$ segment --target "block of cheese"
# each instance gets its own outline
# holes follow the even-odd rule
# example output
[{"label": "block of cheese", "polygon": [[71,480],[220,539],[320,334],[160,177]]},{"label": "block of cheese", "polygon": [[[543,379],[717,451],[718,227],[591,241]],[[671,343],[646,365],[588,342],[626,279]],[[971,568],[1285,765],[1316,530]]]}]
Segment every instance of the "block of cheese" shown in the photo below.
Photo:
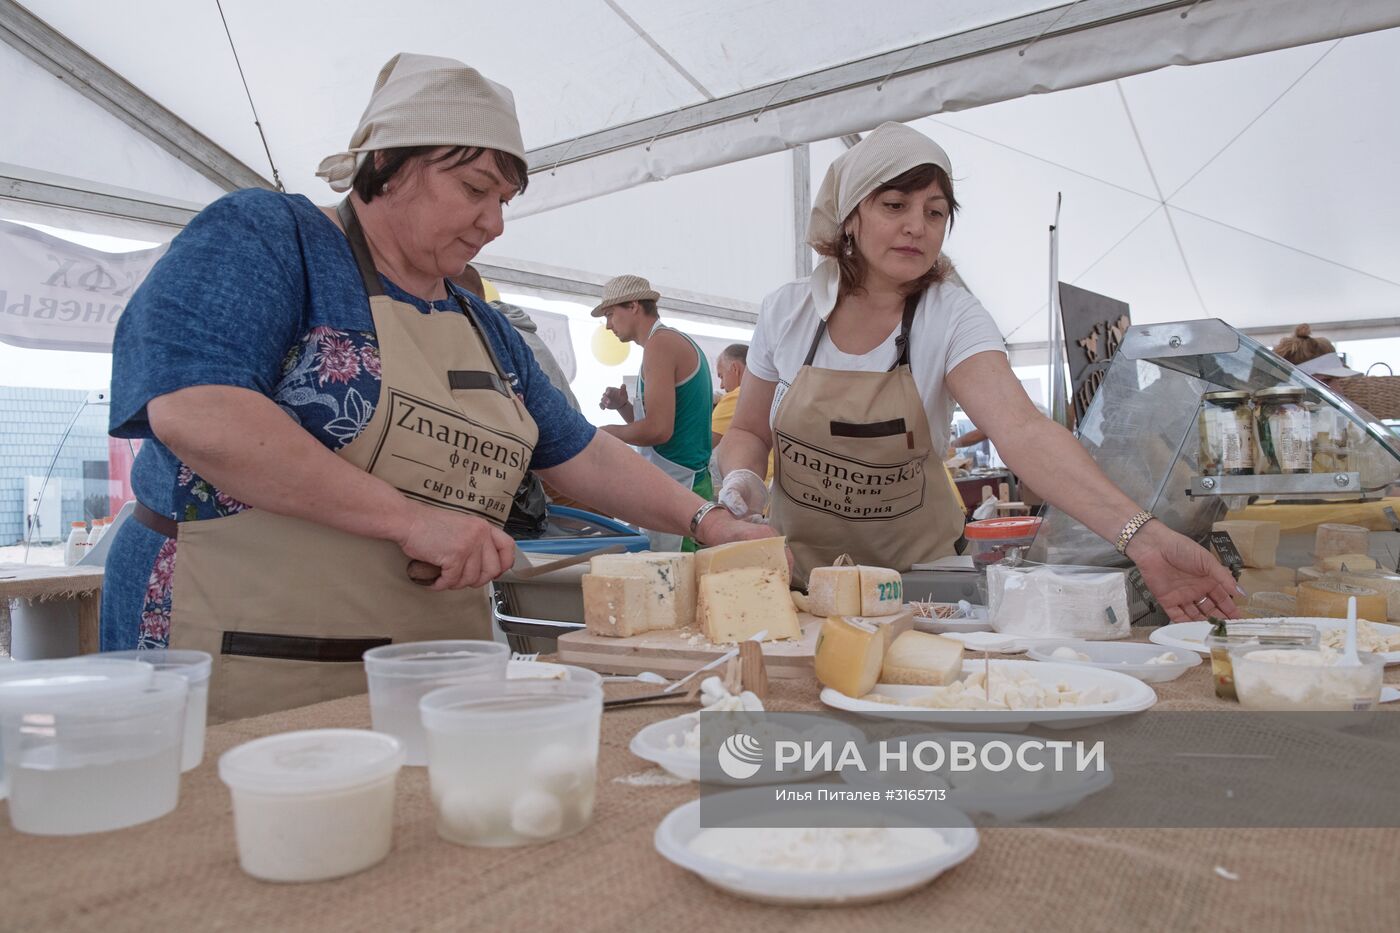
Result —
[{"label": "block of cheese", "polygon": [[796,590],[791,590],[789,594],[795,609],[799,612],[811,613],[812,611],[808,595]]},{"label": "block of cheese", "polygon": [[808,599],[812,614],[820,616],[862,616],[860,567],[854,566],[814,567],[808,575]]},{"label": "block of cheese", "polygon": [[1284,592],[1295,585],[1296,569],[1289,567],[1278,566],[1267,570],[1257,569],[1246,569],[1241,572],[1238,583],[1247,593],[1253,593],[1257,591]]},{"label": "block of cheese", "polygon": [[1315,534],[1314,556],[1319,565],[1324,558],[1343,554],[1366,553],[1369,549],[1369,531],[1364,527],[1355,525],[1336,523],[1324,523],[1318,525]]},{"label": "block of cheese", "polygon": [[1322,570],[1329,573],[1335,573],[1343,570],[1352,571],[1364,571],[1377,569],[1377,562],[1364,553],[1356,553],[1331,556],[1320,559],[1319,565]]},{"label": "block of cheese", "polygon": [[1355,596],[1357,604],[1357,618],[1373,622],[1384,621],[1387,613],[1387,597],[1376,590],[1332,580],[1318,580],[1298,585],[1297,606],[1298,614],[1303,617],[1317,617],[1346,618],[1348,613],[1348,599]]},{"label": "block of cheese", "polygon": [[905,632],[913,630],[914,615],[912,610],[903,610],[898,613],[890,615],[873,617],[869,616],[849,616],[850,619],[874,626],[882,634],[887,650],[897,637]]},{"label": "block of cheese", "polygon": [[1251,594],[1246,605],[1242,607],[1243,615],[1254,618],[1270,618],[1293,617],[1298,615],[1296,596],[1279,592],[1262,591]]},{"label": "block of cheese", "polygon": [[886,648],[885,639],[877,628],[864,619],[837,616],[829,618],[823,623],[816,642],[814,664],[816,677],[820,683],[850,697],[861,697],[871,692],[879,680]]},{"label": "block of cheese", "polygon": [[652,612],[654,605],[652,587],[648,581],[639,577],[607,577],[585,574],[581,577],[586,628],[592,634],[611,637],[627,637],[657,628]]},{"label": "block of cheese", "polygon": [[1340,574],[1341,582],[1376,590],[1387,597],[1387,618],[1389,622],[1400,622],[1400,575],[1382,570]]},{"label": "block of cheese", "polygon": [[898,571],[887,568],[862,565],[858,567],[860,584],[860,616],[878,616],[894,614],[900,612],[904,605],[902,586],[902,577]]},{"label": "block of cheese", "polygon": [[758,568],[769,569],[779,573],[786,586],[790,581],[789,569],[786,554],[785,537],[772,537],[760,539],[740,541],[701,549],[695,553],[695,574],[697,581],[708,574],[747,568]]},{"label": "block of cheese", "polygon": [[1244,562],[1244,566],[1249,568],[1268,569],[1275,567],[1281,527],[1280,522],[1235,520],[1215,522],[1211,530],[1227,532]]},{"label": "block of cheese", "polygon": [[766,640],[794,639],[800,637],[801,631],[796,611],[791,600],[786,579],[774,570],[754,566],[720,573],[709,573],[699,578],[697,616],[706,636],[714,644],[724,644],[742,641],[763,630],[767,630]]},{"label": "block of cheese", "polygon": [[638,578],[647,581],[649,588],[649,601],[652,606],[648,613],[650,628],[679,628],[691,626],[695,620],[696,585],[695,580],[695,557],[692,553],[670,552],[642,552],[599,556],[590,559],[590,572],[593,576]]},{"label": "block of cheese", "polygon": [[929,633],[910,631],[902,634],[892,643],[884,658],[880,682],[896,684],[945,685],[957,680],[961,672],[964,647],[960,641]]}]

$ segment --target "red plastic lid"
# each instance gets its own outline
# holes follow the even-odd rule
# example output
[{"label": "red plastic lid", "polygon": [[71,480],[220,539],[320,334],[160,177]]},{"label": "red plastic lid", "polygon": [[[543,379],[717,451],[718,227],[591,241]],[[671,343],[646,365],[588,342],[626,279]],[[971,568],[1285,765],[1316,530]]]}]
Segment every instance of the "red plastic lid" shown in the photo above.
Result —
[{"label": "red plastic lid", "polygon": [[1018,538],[1034,536],[1038,531],[1043,519],[1039,517],[1010,517],[987,519],[968,523],[963,531],[966,538],[980,540]]}]

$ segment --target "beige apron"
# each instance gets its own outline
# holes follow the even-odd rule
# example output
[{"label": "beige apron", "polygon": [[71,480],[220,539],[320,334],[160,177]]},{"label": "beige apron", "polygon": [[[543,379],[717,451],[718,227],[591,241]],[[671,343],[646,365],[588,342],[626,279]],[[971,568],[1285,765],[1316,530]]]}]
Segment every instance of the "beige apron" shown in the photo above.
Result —
[{"label": "beige apron", "polygon": [[829,565],[841,554],[850,554],[859,563],[908,570],[912,565],[952,554],[963,527],[963,514],[949,494],[941,462],[933,454],[927,416],[909,367],[909,332],[920,295],[907,299],[897,340],[898,358],[888,373],[817,368],[811,365],[826,330],[825,319],[820,323],[803,366],[777,402],[773,418],[775,476],[769,523],[786,536],[794,556],[796,576],[803,581],[813,567]]},{"label": "beige apron", "polygon": [[[366,691],[362,652],[384,643],[446,638],[491,639],[491,618],[485,589],[433,591],[411,583],[406,574],[408,559],[395,543],[352,535],[320,524],[257,509],[220,518],[181,523],[172,598],[171,647],[205,650],[215,656],[209,706],[211,722],[242,718]],[[385,296],[353,209],[344,201],[338,210],[366,288],[379,344],[382,378],[378,405],[364,431],[337,454],[393,486],[410,499],[504,524],[538,436],[536,424],[513,391],[468,304],[461,302],[463,314],[423,312]]]}]

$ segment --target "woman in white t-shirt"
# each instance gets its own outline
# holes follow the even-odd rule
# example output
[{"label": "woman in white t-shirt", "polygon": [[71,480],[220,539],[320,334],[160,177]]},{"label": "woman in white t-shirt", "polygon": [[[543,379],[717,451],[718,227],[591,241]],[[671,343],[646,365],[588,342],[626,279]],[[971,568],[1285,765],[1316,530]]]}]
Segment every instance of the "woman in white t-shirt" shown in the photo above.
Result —
[{"label": "woman in white t-shirt", "polygon": [[[949,496],[940,461],[955,399],[990,438],[1011,468],[1050,502],[1110,541],[1139,565],[1145,583],[1173,621],[1201,618],[1207,613],[1236,617],[1234,578],[1207,551],[1144,512],[1104,475],[1072,435],[1037,411],[1010,369],[1001,336],[989,314],[969,292],[951,282],[940,251],[956,207],[948,155],[928,138],[900,124],[885,123],[833,162],[822,183],[810,218],[809,241],[824,258],[811,277],[782,287],[764,299],[735,417],[719,448],[720,502],[740,517],[769,510],[770,523],[788,537],[799,578],[845,552],[860,562],[900,569],[950,554],[962,530],[961,506]],[[771,449],[776,453],[772,500],[760,476]]]}]

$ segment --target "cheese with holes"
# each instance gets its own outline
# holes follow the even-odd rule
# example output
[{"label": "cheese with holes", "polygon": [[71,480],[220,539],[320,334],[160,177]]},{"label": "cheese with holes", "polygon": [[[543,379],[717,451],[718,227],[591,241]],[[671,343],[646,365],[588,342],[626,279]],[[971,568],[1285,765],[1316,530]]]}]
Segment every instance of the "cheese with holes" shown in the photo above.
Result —
[{"label": "cheese with holes", "polygon": [[1246,569],[1241,572],[1238,583],[1248,594],[1258,591],[1285,592],[1294,586],[1297,572],[1294,568],[1279,566],[1267,570],[1255,569]]},{"label": "cheese with holes", "polygon": [[584,619],[587,630],[592,634],[611,637],[626,637],[666,626],[658,625],[653,615],[655,604],[651,587],[647,580],[637,577],[604,577],[585,573],[581,578],[584,607]]},{"label": "cheese with holes", "polygon": [[759,568],[772,570],[779,573],[786,587],[790,581],[784,537],[767,538],[734,542],[701,549],[695,553],[695,576],[697,581],[709,574],[747,568]]},{"label": "cheese with holes", "polygon": [[1324,558],[1345,554],[1366,553],[1369,549],[1369,531],[1364,527],[1355,525],[1336,523],[1324,523],[1318,525],[1315,534],[1314,556],[1320,565]]},{"label": "cheese with holes", "polygon": [[961,672],[964,648],[960,641],[929,633],[910,631],[898,636],[885,654],[880,680],[884,683],[894,684],[947,685],[957,680]]},{"label": "cheese with holes", "polygon": [[1243,560],[1244,566],[1249,568],[1268,569],[1275,567],[1281,527],[1280,522],[1262,521],[1228,520],[1214,523],[1211,530],[1226,532]]},{"label": "cheese with holes", "polygon": [[813,567],[808,576],[808,602],[814,615],[829,617],[834,616],[862,616],[860,567],[852,566]]},{"label": "cheese with holes", "polygon": [[816,643],[814,664],[816,677],[820,683],[850,697],[861,697],[871,692],[879,680],[886,648],[884,637],[878,629],[867,620],[837,616],[829,618],[823,623]]},{"label": "cheese with holes", "polygon": [[1400,574],[1380,570],[1341,574],[1341,582],[1376,590],[1387,597],[1387,617],[1389,622],[1400,622]]},{"label": "cheese with holes", "polygon": [[709,573],[699,578],[697,614],[706,636],[714,644],[725,644],[745,640],[763,630],[767,631],[766,641],[799,638],[801,633],[796,611],[791,600],[786,579],[774,570],[757,567],[747,567],[720,573]]},{"label": "cheese with holes", "polygon": [[879,616],[895,614],[901,611],[904,605],[902,586],[902,578],[899,572],[888,568],[869,566],[859,566],[860,594],[860,616]]},{"label": "cheese with holes", "polygon": [[1376,561],[1365,554],[1356,553],[1332,556],[1320,559],[1319,565],[1324,572],[1333,573],[1345,570],[1349,572],[1375,570],[1378,566]]},{"label": "cheese with holes", "polygon": [[1385,620],[1387,611],[1387,597],[1376,590],[1332,580],[1318,580],[1298,585],[1297,605],[1298,615],[1305,617],[1346,618],[1348,613],[1348,599],[1355,596],[1357,604],[1357,618],[1375,622]]},{"label": "cheese with holes", "polygon": [[643,579],[648,583],[650,608],[647,613],[651,628],[681,628],[693,625],[695,618],[696,585],[694,554],[671,552],[642,552],[626,554],[603,555],[592,558],[590,562],[590,574],[600,577],[622,577]]}]

